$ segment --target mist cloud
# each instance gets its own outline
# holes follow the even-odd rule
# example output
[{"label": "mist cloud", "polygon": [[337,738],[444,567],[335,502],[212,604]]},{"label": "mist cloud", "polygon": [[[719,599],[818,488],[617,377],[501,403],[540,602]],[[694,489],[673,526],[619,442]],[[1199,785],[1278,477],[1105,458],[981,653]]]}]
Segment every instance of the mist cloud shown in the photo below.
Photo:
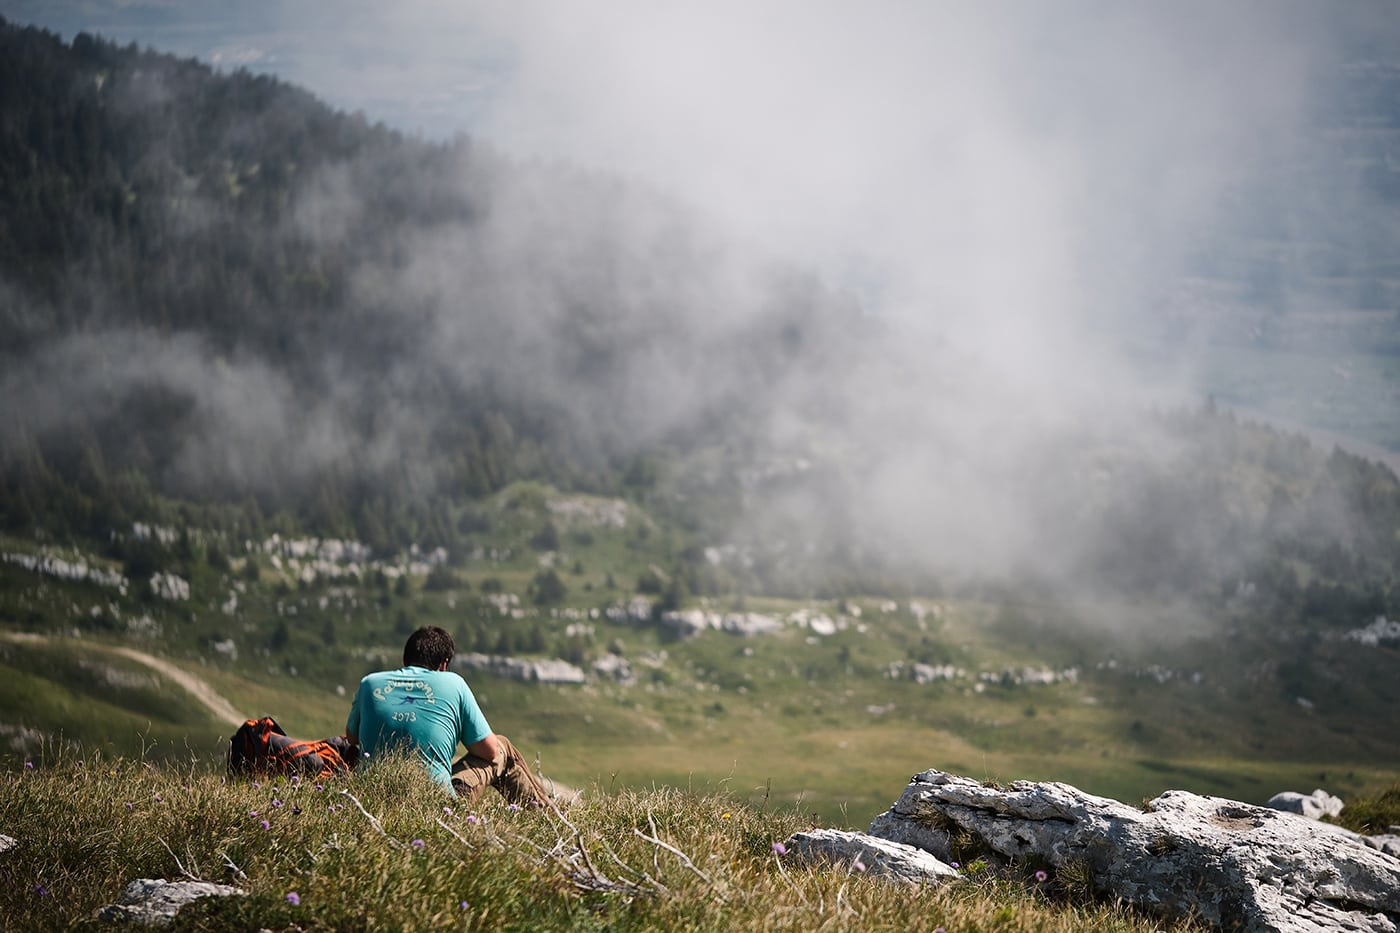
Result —
[{"label": "mist cloud", "polygon": [[[367,376],[362,361],[327,361],[315,402],[242,359],[211,367],[211,351],[135,336],[133,349],[224,427],[191,445],[185,460],[192,475],[230,449],[279,450],[282,439],[307,441],[282,467],[303,476],[355,455],[383,465],[412,458],[442,411],[424,403],[424,371],[464,391],[484,385],[559,409],[583,430],[638,449],[730,407],[760,411],[777,480],[754,482],[739,537],[799,544],[821,535],[889,540],[930,566],[989,574],[1031,566],[1068,576],[1101,547],[1091,513],[1140,509],[1183,546],[1215,547],[1153,498],[1157,478],[1181,466],[1182,444],[1142,412],[1200,401],[1186,356],[1147,374],[1130,348],[1158,336],[1162,306],[1176,298],[1212,227],[1257,174],[1293,157],[1318,106],[1316,85],[1382,17],[1362,4],[1347,18],[1305,3],[1188,3],[1159,7],[1092,2],[959,4],[795,2],[690,4],[631,1],[595,5],[454,3],[344,4],[335,19],[301,4],[272,4],[244,43],[332,102],[379,115],[402,105],[410,129],[447,139],[466,126],[486,145],[436,165],[434,183],[461,195],[471,213],[396,232],[382,255],[359,256],[348,287],[367,324],[405,335],[411,361]],[[365,220],[374,186],[395,184],[395,166],[331,166],[296,194],[290,225],[298,235],[331,244]],[[787,269],[814,270],[831,290],[812,304],[848,303],[843,325],[793,316],[791,359],[751,359],[752,334],[801,305]],[[606,305],[624,328],[594,334],[588,311]],[[800,460],[822,483],[788,482]],[[67,365],[82,365],[92,347],[69,347]]]},{"label": "mist cloud", "polygon": [[[819,269],[834,287],[855,289],[886,337],[877,350],[879,371],[809,370],[821,393],[841,398],[843,436],[862,477],[851,510],[939,562],[1000,569],[1075,550],[1044,498],[1085,496],[1082,476],[1057,489],[1043,483],[1045,451],[1068,438],[1098,437],[1106,425],[1126,431],[1136,407],[1160,399],[1195,401],[1190,383],[1142,379],[1120,347],[1153,305],[1182,278],[1185,259],[1239,173],[1296,136],[1308,103],[1303,89],[1320,56],[1315,26],[1300,7],[1192,4],[1157,10],[1092,3],[941,5],[888,2],[866,5],[793,3],[751,5],[611,4],[604,11],[521,5],[470,14],[512,49],[512,71],[479,131],[506,149],[606,168],[677,194],[757,252]],[[817,387],[789,383],[774,416],[789,426]],[[760,307],[763,300],[739,291],[725,296],[729,307]]]}]

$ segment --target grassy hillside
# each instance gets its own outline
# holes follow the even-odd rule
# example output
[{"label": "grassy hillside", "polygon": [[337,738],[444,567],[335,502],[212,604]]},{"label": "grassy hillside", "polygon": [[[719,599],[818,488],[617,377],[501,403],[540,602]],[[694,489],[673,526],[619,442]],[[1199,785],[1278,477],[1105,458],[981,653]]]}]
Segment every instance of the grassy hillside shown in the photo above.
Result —
[{"label": "grassy hillside", "polygon": [[1088,904],[1070,880],[994,879],[969,866],[961,882],[932,890],[877,881],[846,865],[810,867],[779,854],[773,846],[807,824],[801,810],[772,801],[753,806],[726,794],[659,790],[597,793],[558,817],[541,810],[511,811],[493,793],[472,809],[453,804],[409,762],[391,762],[342,782],[226,782],[198,765],[149,766],[139,760],[59,756],[30,769],[7,772],[0,781],[0,827],[19,842],[2,855],[12,880],[0,890],[0,912],[15,929],[83,928],[92,911],[114,901],[125,883],[136,878],[193,876],[237,885],[246,896],[203,901],[183,910],[174,929],[359,930],[363,929],[708,930],[850,927],[911,930],[1152,931],[1163,925],[1114,906]]}]

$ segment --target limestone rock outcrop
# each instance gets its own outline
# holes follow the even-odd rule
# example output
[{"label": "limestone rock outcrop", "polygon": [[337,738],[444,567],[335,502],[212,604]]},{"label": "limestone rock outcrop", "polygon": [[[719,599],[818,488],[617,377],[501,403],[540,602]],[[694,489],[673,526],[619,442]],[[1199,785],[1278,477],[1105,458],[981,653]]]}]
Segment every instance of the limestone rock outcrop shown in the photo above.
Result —
[{"label": "limestone rock outcrop", "polygon": [[1015,782],[1003,788],[931,769],[915,776],[895,805],[872,822],[869,834],[914,846],[950,862],[953,848],[974,849],[994,865],[1020,861],[1087,878],[1097,894],[1122,900],[1169,919],[1193,916],[1224,929],[1302,933],[1343,930],[1393,933],[1400,929],[1400,860],[1377,849],[1353,832],[1274,809],[1171,790],[1148,803],[1145,811],[1059,783]]},{"label": "limestone rock outcrop", "polygon": [[958,877],[955,869],[919,848],[865,834],[825,829],[813,829],[795,833],[784,842],[785,855],[808,861],[821,862],[843,867],[848,871],[891,880],[913,883],[938,882]]},{"label": "limestone rock outcrop", "polygon": [[[1400,834],[1391,832],[1386,834],[1363,836],[1360,840],[1368,846],[1389,855],[1400,858]],[[1397,827],[1389,827],[1393,830]]]},{"label": "limestone rock outcrop", "polygon": [[170,881],[162,879],[139,879],[131,882],[124,888],[119,902],[99,909],[94,916],[99,921],[118,923],[134,923],[150,925],[164,925],[170,923],[182,907],[198,899],[214,896],[236,896],[244,893],[240,888],[200,881]]},{"label": "limestone rock outcrop", "polygon": [[587,679],[585,672],[580,668],[561,659],[523,659],[504,656],[473,653],[460,654],[453,658],[451,666],[455,670],[478,670],[487,671],[505,679],[529,683],[568,684],[583,684]]},{"label": "limestone rock outcrop", "polygon": [[1344,808],[1343,800],[1318,787],[1311,795],[1290,791],[1278,793],[1267,801],[1267,806],[1279,810],[1299,814],[1312,819],[1320,819],[1324,816],[1338,816]]}]

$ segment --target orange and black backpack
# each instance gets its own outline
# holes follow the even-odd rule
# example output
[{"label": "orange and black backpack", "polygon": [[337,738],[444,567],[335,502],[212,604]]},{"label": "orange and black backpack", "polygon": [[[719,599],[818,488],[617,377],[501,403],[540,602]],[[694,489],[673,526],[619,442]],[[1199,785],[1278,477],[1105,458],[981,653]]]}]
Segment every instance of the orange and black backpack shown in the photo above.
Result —
[{"label": "orange and black backpack", "polygon": [[319,740],[298,740],[290,738],[271,716],[258,719],[248,719],[232,736],[228,758],[229,774],[246,776],[302,774],[322,778],[348,773],[358,761],[358,748],[342,737]]}]

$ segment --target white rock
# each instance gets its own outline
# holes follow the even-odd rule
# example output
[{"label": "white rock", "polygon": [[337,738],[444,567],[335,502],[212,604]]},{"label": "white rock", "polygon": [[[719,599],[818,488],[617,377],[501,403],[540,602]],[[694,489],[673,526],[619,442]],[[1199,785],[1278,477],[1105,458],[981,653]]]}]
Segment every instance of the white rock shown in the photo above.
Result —
[{"label": "white rock", "polygon": [[476,653],[464,653],[456,656],[451,663],[455,669],[484,670],[503,678],[530,683],[581,684],[586,682],[586,676],[583,670],[574,665],[560,659],[546,659],[534,660]]},{"label": "white rock", "polygon": [[623,684],[633,684],[636,680],[632,667],[626,659],[614,654],[607,654],[594,661],[592,665],[592,670],[595,675],[613,680]]},{"label": "white rock", "polygon": [[1267,803],[1270,808],[1302,815],[1311,819],[1319,819],[1324,816],[1337,816],[1342,812],[1344,805],[1342,800],[1319,788],[1309,795],[1288,791],[1274,795]]},{"label": "white rock", "polygon": [[190,596],[190,586],[188,582],[177,575],[158,572],[151,576],[150,583],[151,589],[154,594],[169,601],[187,601]]},{"label": "white rock", "polygon": [[1400,620],[1389,620],[1383,616],[1379,616],[1368,626],[1345,633],[1342,637],[1355,641],[1368,646],[1377,646],[1383,641],[1400,641]]},{"label": "white rock", "polygon": [[[717,614],[707,613],[698,609],[689,609],[663,612],[660,619],[662,625],[676,632],[683,638],[698,634],[709,628],[719,628],[720,618]],[[619,610],[617,622],[627,619],[625,611]],[[614,610],[609,608],[609,617],[613,618]]]},{"label": "white rock", "polygon": [[1107,899],[1120,899],[1169,918],[1195,917],[1220,928],[1297,933],[1348,930],[1394,933],[1400,926],[1400,861],[1368,846],[1362,837],[1341,828],[1272,809],[1170,790],[1149,803],[1145,812],[1113,800],[1092,796],[1064,783],[1014,782],[1004,789],[943,772],[929,771],[916,775],[894,806],[871,823],[870,834],[917,846],[940,858],[949,859],[950,833],[967,834],[992,862],[1031,859],[1055,868],[1087,872],[1094,890]]},{"label": "white rock", "polygon": [[919,848],[857,832],[847,832],[828,829],[814,829],[795,833],[784,842],[785,856],[812,862],[834,864],[851,872],[905,883],[937,883],[958,877],[958,871]]},{"label": "white rock", "polygon": [[95,919],[107,922],[132,922],[153,925],[169,924],[183,906],[201,898],[213,896],[237,896],[245,893],[239,888],[199,881],[168,881],[160,879],[139,879],[131,882],[124,888],[119,903],[98,909],[94,914]]},{"label": "white rock", "polygon": [[760,613],[729,613],[724,616],[720,627],[726,632],[746,636],[752,636],[770,634],[781,629],[782,623],[778,618]]}]

